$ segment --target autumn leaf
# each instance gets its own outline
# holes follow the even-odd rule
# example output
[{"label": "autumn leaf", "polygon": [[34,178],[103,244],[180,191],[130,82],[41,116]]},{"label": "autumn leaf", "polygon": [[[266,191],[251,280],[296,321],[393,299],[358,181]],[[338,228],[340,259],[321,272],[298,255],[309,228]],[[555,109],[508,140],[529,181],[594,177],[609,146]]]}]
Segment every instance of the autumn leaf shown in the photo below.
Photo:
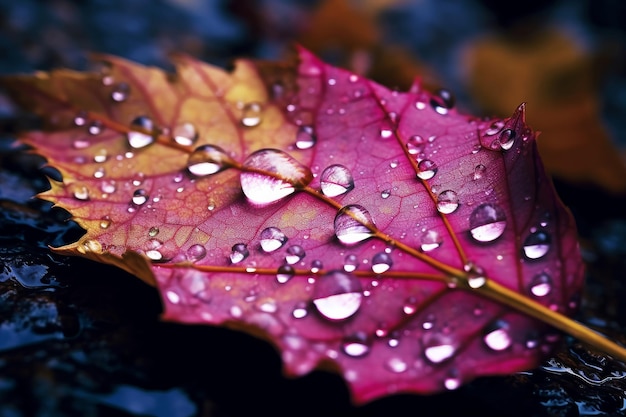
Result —
[{"label": "autumn leaf", "polygon": [[302,375],[316,368],[331,369],[343,375],[357,403],[398,392],[430,393],[455,388],[479,376],[510,373],[534,367],[554,347],[559,338],[552,325],[624,359],[623,349],[567,318],[578,306],[583,274],[573,219],[556,195],[538,157],[534,134],[525,123],[524,103],[507,119],[484,120],[457,113],[451,93],[443,89],[431,94],[416,83],[408,92],[392,91],[348,71],[328,66],[301,48],[296,62],[272,64],[239,60],[232,74],[182,55],[175,57],[175,75],[113,57],[101,57],[108,63],[103,74],[81,73],[65,70],[5,78],[2,83],[24,107],[45,117],[45,130],[25,133],[20,140],[35,147],[64,178],[39,196],[67,209],[87,233],[77,242],[54,250],[120,266],[159,289],[165,309],[164,320],[230,326],[266,338],[279,349],[287,375]]}]

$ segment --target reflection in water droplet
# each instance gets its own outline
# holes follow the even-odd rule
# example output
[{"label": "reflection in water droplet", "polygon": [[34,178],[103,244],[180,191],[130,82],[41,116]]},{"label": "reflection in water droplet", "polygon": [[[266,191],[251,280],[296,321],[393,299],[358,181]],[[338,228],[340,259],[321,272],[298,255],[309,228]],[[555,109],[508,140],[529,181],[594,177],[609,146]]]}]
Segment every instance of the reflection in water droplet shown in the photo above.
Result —
[{"label": "reflection in water droplet", "polygon": [[530,283],[530,291],[534,296],[539,297],[543,297],[547,295],[551,292],[552,288],[552,281],[551,276],[544,272],[538,274],[533,277]]},{"label": "reflection in water droplet", "polygon": [[373,236],[373,232],[368,227],[375,227],[370,214],[364,207],[355,204],[343,207],[337,214],[334,220],[334,226],[335,234],[341,243],[348,245],[355,244]]},{"label": "reflection in water droplet", "polygon": [[86,140],[78,139],[80,140],[75,140],[72,144],[73,148],[78,149],[84,149],[90,146],[90,142]]},{"label": "reflection in water droplet", "polygon": [[135,149],[141,149],[151,144],[155,141],[154,134],[154,125],[151,119],[146,116],[139,116],[132,121],[130,126],[131,130],[127,134],[127,139],[130,146]]},{"label": "reflection in water droplet", "polygon": [[313,295],[313,303],[321,315],[330,320],[344,320],[350,317],[356,313],[360,307],[362,300],[362,288],[360,282],[357,278],[342,271],[332,271],[327,274],[320,277],[316,280]]},{"label": "reflection in water droplet", "polygon": [[408,139],[406,144],[407,152],[411,155],[416,155],[422,152],[424,148],[426,141],[422,136],[418,135],[414,135]]},{"label": "reflection in water droplet", "polygon": [[312,127],[310,126],[300,126],[298,129],[296,139],[296,148],[303,150],[311,148],[316,144],[317,139]]},{"label": "reflection in water droplet", "polygon": [[430,103],[431,107],[438,113],[442,115],[448,114],[449,110],[453,108],[455,100],[452,94],[449,90],[445,89],[440,89],[435,92],[436,95],[431,98]]},{"label": "reflection in water droplet", "polygon": [[190,246],[187,251],[187,258],[191,261],[197,261],[202,259],[206,256],[207,252],[205,247],[203,245],[199,244],[195,244],[191,246]]},{"label": "reflection in water droplet", "polygon": [[261,232],[260,237],[260,243],[261,247],[264,252],[269,253],[274,251],[282,247],[286,243],[288,239],[283,232],[279,229],[275,227],[268,227]]},{"label": "reflection in water droplet", "polygon": [[129,85],[123,82],[120,82],[114,86],[112,91],[111,94],[111,99],[116,102],[121,102],[125,101],[128,97],[130,92],[130,89]]},{"label": "reflection in water droplet", "polygon": [[323,194],[329,197],[334,197],[346,193],[354,188],[354,180],[349,170],[344,165],[329,165],[322,173],[320,179],[320,186]]},{"label": "reflection in water droplet", "polygon": [[147,192],[143,189],[138,189],[133,193],[132,202],[136,205],[142,205],[147,202],[148,196]]},{"label": "reflection in water droplet", "polygon": [[482,179],[486,172],[486,168],[485,165],[479,164],[475,167],[473,175],[473,180],[477,180]]},{"label": "reflection in water droplet", "polygon": [[505,129],[500,133],[499,137],[499,141],[501,149],[506,151],[507,150],[511,149],[515,141],[516,133],[514,130],[510,129]]},{"label": "reflection in water droplet", "polygon": [[549,251],[551,242],[551,238],[549,234],[545,232],[541,231],[537,231],[530,234],[525,240],[523,246],[523,251],[525,256],[530,259],[537,259],[542,257]]},{"label": "reflection in water droplet", "polygon": [[385,368],[390,371],[396,373],[400,373],[405,372],[408,368],[408,366],[406,362],[400,358],[396,357],[391,357],[385,364]]},{"label": "reflection in water droplet", "polygon": [[154,226],[149,229],[148,234],[151,237],[155,237],[159,232],[159,228],[155,226]]},{"label": "reflection in water droplet", "polygon": [[89,195],[89,191],[86,186],[76,184],[72,184],[71,188],[73,197],[78,200],[85,201],[89,200],[90,196]]},{"label": "reflection in water droplet", "polygon": [[493,350],[497,351],[501,351],[507,349],[511,345],[512,341],[508,324],[501,320],[499,320],[487,328],[484,336],[483,340],[487,346]]},{"label": "reflection in water droplet", "polygon": [[79,111],[75,117],[74,116],[73,122],[75,126],[83,126],[86,124],[87,120],[87,113],[83,111]]},{"label": "reflection in water droplet", "polygon": [[198,177],[200,177],[214,174],[232,165],[233,162],[231,158],[219,147],[211,145],[202,145],[194,150],[189,156],[187,164],[187,168],[190,173]]},{"label": "reflection in water droplet", "polygon": [[103,181],[100,188],[102,192],[109,194],[111,194],[115,192],[117,187],[116,186],[116,182],[112,180],[113,181]]},{"label": "reflection in water droplet", "polygon": [[196,142],[198,138],[198,134],[197,130],[193,124],[186,122],[177,125],[173,128],[172,133],[173,138],[175,142],[183,146],[192,146]]},{"label": "reflection in water droplet", "polygon": [[99,135],[102,131],[103,130],[102,123],[97,120],[90,123],[87,130],[90,135]]},{"label": "reflection in water droplet", "polygon": [[278,268],[277,272],[276,277],[277,282],[283,284],[287,282],[293,277],[295,273],[294,268],[290,265],[282,265]]},{"label": "reflection in water droplet", "polygon": [[418,167],[417,177],[423,180],[427,180],[433,178],[436,173],[438,168],[436,163],[428,159],[425,159],[419,162]]},{"label": "reflection in water droplet", "polygon": [[243,163],[243,170],[240,175],[241,186],[244,193],[251,203],[261,205],[273,203],[293,193],[296,188],[301,188],[309,184],[313,177],[310,170],[283,151],[272,149],[262,149],[251,154]]},{"label": "reflection in water droplet", "polygon": [[478,206],[471,214],[469,219],[470,233],[475,240],[481,242],[489,242],[493,241],[502,235],[506,227],[506,217],[504,211],[498,206],[494,204],[486,203]]},{"label": "reflection in water droplet", "polygon": [[492,123],[489,128],[485,131],[485,135],[490,136],[492,136],[496,134],[501,131],[505,124],[503,120],[497,120]]},{"label": "reflection in water droplet", "polygon": [[249,256],[249,252],[246,244],[242,243],[238,243],[233,245],[229,257],[233,264],[237,264],[245,259]]},{"label": "reflection in water droplet", "polygon": [[311,267],[310,269],[311,273],[318,273],[323,267],[323,263],[319,260],[313,260],[311,263]]},{"label": "reflection in water droplet", "polygon": [[111,220],[110,220],[109,216],[103,216],[100,221],[100,228],[104,229],[108,229],[111,224]]},{"label": "reflection in water droplet", "polygon": [[384,199],[386,199],[390,197],[391,193],[391,191],[389,190],[383,190],[381,193],[381,197]]},{"label": "reflection in water droplet", "polygon": [[449,377],[444,380],[444,387],[449,390],[454,390],[458,389],[461,385],[461,381],[459,378],[455,377]]},{"label": "reflection in water droplet", "polygon": [[348,337],[343,341],[342,346],[342,350],[346,355],[357,358],[362,357],[368,354],[370,350],[371,343],[368,339],[365,333],[358,332],[358,333]]},{"label": "reflection in water droplet", "polygon": [[373,272],[377,274],[381,274],[385,272],[390,269],[393,264],[392,260],[390,255],[384,252],[381,252],[374,255],[372,259],[371,268]]},{"label": "reflection in water droplet", "polygon": [[262,107],[260,103],[256,102],[251,102],[253,103],[248,103],[243,106],[241,122],[243,126],[248,127],[253,127],[257,126],[261,123],[262,119]]},{"label": "reflection in water droplet", "polygon": [[346,256],[343,267],[344,271],[348,272],[352,272],[357,269],[358,263],[358,259],[355,254],[351,254]]},{"label": "reflection in water droplet", "polygon": [[305,256],[305,251],[301,246],[297,245],[293,245],[288,247],[286,251],[285,260],[287,264],[292,265],[297,263],[301,261]]},{"label": "reflection in water droplet", "polygon": [[428,230],[422,235],[421,239],[421,243],[420,247],[423,252],[428,252],[440,247],[443,242],[443,238],[440,235],[436,230]]},{"label": "reflection in water droplet", "polygon": [[446,214],[450,214],[454,212],[458,208],[459,204],[457,193],[451,190],[447,190],[440,193],[437,198],[437,210],[441,213]]},{"label": "reflection in water droplet", "polygon": [[439,343],[430,343],[425,346],[424,354],[427,360],[434,364],[439,364],[452,357],[456,353],[456,349],[453,345],[445,343]]},{"label": "reflection in water droplet", "polygon": [[297,303],[292,313],[293,317],[297,319],[300,319],[306,317],[308,313],[308,311],[306,307],[306,305],[307,304],[299,302],[301,303]]}]

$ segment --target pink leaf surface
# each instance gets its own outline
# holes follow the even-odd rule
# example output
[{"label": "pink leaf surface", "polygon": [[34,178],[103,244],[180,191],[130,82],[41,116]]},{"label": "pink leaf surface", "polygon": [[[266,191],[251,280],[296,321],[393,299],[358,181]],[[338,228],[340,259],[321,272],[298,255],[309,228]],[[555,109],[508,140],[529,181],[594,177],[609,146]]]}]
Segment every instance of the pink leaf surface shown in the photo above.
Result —
[{"label": "pink leaf surface", "polygon": [[61,73],[37,81],[15,82],[25,91],[32,91],[35,111],[56,115],[53,131],[29,133],[23,140],[35,146],[65,178],[42,196],[68,209],[88,232],[82,240],[61,250],[118,265],[155,284],[163,297],[165,320],[227,326],[245,330],[266,338],[278,348],[288,375],[301,375],[319,367],[338,371],[350,386],[355,402],[364,402],[396,392],[431,393],[455,388],[481,375],[505,374],[535,367],[559,338],[551,328],[481,293],[492,282],[561,313],[572,314],[584,279],[573,219],[556,195],[538,157],[534,133],[525,125],[523,104],[506,120],[485,120],[457,113],[449,91],[428,92],[417,83],[407,92],[395,92],[349,72],[325,64],[301,49],[297,66],[260,66],[241,60],[232,75],[186,57],[177,57],[177,76],[167,78],[162,72],[113,58],[104,88],[100,76],[82,78]]}]

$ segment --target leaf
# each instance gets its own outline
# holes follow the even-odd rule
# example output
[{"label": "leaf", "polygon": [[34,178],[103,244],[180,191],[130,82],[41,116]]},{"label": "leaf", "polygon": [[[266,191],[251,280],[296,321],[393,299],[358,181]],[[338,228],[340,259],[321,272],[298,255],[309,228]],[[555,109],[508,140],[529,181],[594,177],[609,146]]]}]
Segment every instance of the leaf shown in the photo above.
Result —
[{"label": "leaf", "polygon": [[358,403],[397,392],[429,393],[455,388],[479,376],[510,373],[534,367],[556,344],[559,335],[536,318],[621,356],[622,349],[562,315],[576,310],[584,274],[573,219],[556,195],[537,155],[534,135],[524,122],[525,106],[521,104],[509,119],[482,120],[457,113],[447,90],[429,93],[416,84],[406,93],[391,91],[362,77],[324,64],[302,48],[296,63],[274,64],[238,60],[232,75],[186,56],[175,56],[176,75],[111,57],[102,57],[109,65],[103,75],[65,71],[5,78],[3,84],[22,105],[46,117],[47,129],[23,135],[64,177],[40,196],[67,209],[87,232],[78,242],[55,250],[117,265],[156,285],[163,297],[165,320],[230,326],[267,338],[279,349],[287,375],[302,375],[318,367],[335,370],[344,377]]}]

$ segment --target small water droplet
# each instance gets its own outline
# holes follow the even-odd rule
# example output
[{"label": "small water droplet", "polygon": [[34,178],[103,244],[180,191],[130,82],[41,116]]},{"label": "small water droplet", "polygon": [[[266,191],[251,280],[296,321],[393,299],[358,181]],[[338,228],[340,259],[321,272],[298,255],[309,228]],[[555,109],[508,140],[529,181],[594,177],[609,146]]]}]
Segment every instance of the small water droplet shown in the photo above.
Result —
[{"label": "small water droplet", "polygon": [[150,237],[154,237],[158,235],[160,230],[159,229],[158,227],[154,226],[149,229],[148,234]]},{"label": "small water droplet", "polygon": [[448,343],[438,342],[426,344],[424,354],[427,360],[434,364],[439,364],[452,357],[456,352],[456,348],[452,345]]},{"label": "small water droplet", "polygon": [[240,306],[234,305],[229,310],[231,316],[235,318],[239,318],[243,315],[243,311]]},{"label": "small water droplet", "polygon": [[334,226],[335,234],[341,243],[348,245],[356,244],[372,236],[373,234],[369,227],[375,227],[370,214],[364,207],[355,204],[346,206],[339,210],[334,220]]},{"label": "small water droplet", "polygon": [[414,135],[409,138],[406,144],[407,152],[411,155],[416,155],[422,152],[424,148],[426,141],[422,136],[418,135]]},{"label": "small water droplet", "polygon": [[406,362],[400,358],[396,357],[391,357],[385,364],[385,368],[392,372],[396,373],[400,373],[405,372],[408,368],[408,366]]},{"label": "small water droplet", "polygon": [[458,198],[457,193],[451,190],[447,190],[440,193],[437,198],[437,210],[441,213],[446,214],[450,214],[454,212],[459,206],[459,202]]},{"label": "small water droplet", "polygon": [[84,254],[87,253],[102,253],[103,251],[102,245],[97,240],[91,239],[87,239],[82,242],[77,249],[80,252]]},{"label": "small water droplet", "polygon": [[497,120],[492,123],[489,128],[485,130],[485,135],[490,136],[492,136],[500,132],[504,126],[505,125],[504,121],[500,120]]},{"label": "small water droplet", "polygon": [[242,111],[242,115],[241,122],[243,126],[248,127],[254,127],[259,125],[262,121],[262,107],[260,103],[256,102],[252,102],[244,105]]},{"label": "small water droplet", "polygon": [[552,288],[552,280],[550,276],[546,273],[542,272],[534,276],[531,281],[530,286],[530,291],[534,296],[539,297],[543,297],[547,295],[551,292]]},{"label": "small water droplet", "polygon": [[301,246],[297,245],[293,245],[288,247],[286,251],[285,260],[289,265],[293,265],[301,261],[305,256],[305,251]]},{"label": "small water droplet", "polygon": [[312,148],[316,143],[317,139],[313,129],[311,126],[300,126],[298,129],[296,139],[296,148],[303,150]]},{"label": "small water droplet", "polygon": [[469,218],[469,223],[471,236],[477,241],[482,242],[490,242],[500,237],[503,233],[506,227],[506,217],[504,212],[499,206],[488,203],[484,203],[475,208]]},{"label": "small water droplet", "polygon": [[230,256],[229,256],[232,263],[235,264],[239,263],[245,259],[249,256],[249,252],[246,244],[242,243],[238,243],[233,245],[231,251]]},{"label": "small water droplet", "polygon": [[102,124],[100,121],[96,120],[97,121],[92,121],[89,125],[87,130],[90,135],[98,135],[102,132],[103,128]]},{"label": "small water droplet", "polygon": [[436,173],[438,168],[436,163],[428,159],[425,159],[419,162],[418,167],[417,177],[423,180],[427,180],[433,178]]},{"label": "small water droplet", "polygon": [[470,274],[467,279],[469,287],[473,289],[476,289],[480,288],[485,285],[487,281],[485,277],[483,275],[475,274]]},{"label": "small water droplet", "polygon": [[313,177],[309,168],[301,164],[283,151],[272,149],[262,149],[251,154],[243,163],[243,170],[240,175],[241,186],[244,193],[251,203],[261,205],[273,203],[295,192],[296,188],[301,188],[309,184]]},{"label": "small water droplet", "polygon": [[346,193],[354,188],[354,180],[349,170],[345,166],[336,164],[328,166],[322,173],[320,179],[320,186],[323,194],[329,197],[334,197]]},{"label": "small water droplet", "polygon": [[383,190],[381,193],[381,198],[386,199],[390,197],[391,193],[391,191],[387,189],[388,190]]},{"label": "small water droplet", "polygon": [[365,333],[358,332],[358,333],[348,337],[343,341],[342,346],[342,350],[346,355],[357,358],[362,357],[368,354],[370,350],[371,344]]},{"label": "small water droplet", "polygon": [[431,98],[430,103],[431,107],[438,113],[442,115],[448,114],[449,110],[453,108],[455,100],[452,94],[449,90],[445,89],[440,89],[435,92],[436,95]]},{"label": "small water droplet", "polygon": [[481,164],[477,164],[474,170],[473,176],[473,180],[477,180],[482,179],[486,172],[486,168],[485,165]]},{"label": "small water droplet", "polygon": [[393,130],[389,128],[384,128],[380,130],[380,136],[382,139],[386,139],[391,137],[393,134]]},{"label": "small water droplet", "polygon": [[294,268],[290,265],[281,265],[277,270],[276,278],[277,282],[283,284],[287,282],[293,277],[295,273]]},{"label": "small water droplet", "polygon": [[307,316],[308,312],[306,305],[307,304],[301,303],[297,303],[292,313],[292,316],[297,319],[299,319],[303,318]]},{"label": "small water droplet", "polygon": [[110,181],[103,181],[101,184],[100,188],[102,192],[109,194],[111,194],[115,192],[117,188],[116,183],[116,182],[112,180]]},{"label": "small water droplet", "polygon": [[75,126],[83,126],[86,124],[87,120],[87,113],[83,111],[79,111],[75,117],[74,116],[73,122]]},{"label": "small water droplet", "polygon": [[103,178],[105,176],[105,172],[104,168],[101,167],[94,171],[94,175],[93,173],[94,178],[99,179]]},{"label": "small water droplet", "polygon": [[311,263],[311,265],[310,272],[314,274],[318,273],[323,267],[323,263],[319,260],[313,260]]},{"label": "small water droplet", "polygon": [[86,140],[80,139],[76,140],[72,143],[73,148],[78,149],[84,149],[90,146],[90,142]]},{"label": "small water droplet", "polygon": [[384,252],[381,252],[374,255],[372,259],[371,268],[373,272],[377,274],[381,274],[385,272],[390,269],[393,264],[393,262],[390,255]]},{"label": "small water droplet", "polygon": [[83,185],[76,184],[72,184],[71,189],[72,194],[75,199],[83,201],[86,201],[90,199],[89,191],[87,187]]},{"label": "small water droplet", "polygon": [[157,249],[150,249],[152,250],[147,250],[145,253],[148,258],[154,261],[159,261],[163,260],[163,256],[159,250]]},{"label": "small water droplet", "polygon": [[355,254],[351,254],[346,256],[343,267],[344,271],[348,272],[352,272],[357,269],[358,263],[358,259]]},{"label": "small water droplet", "polygon": [[497,351],[501,351],[507,349],[511,345],[512,341],[508,324],[502,320],[498,320],[487,328],[484,336],[483,340],[488,347],[493,350]]},{"label": "small water droplet", "polygon": [[408,297],[403,307],[403,310],[404,314],[411,315],[415,314],[417,310],[417,299],[414,297]]},{"label": "small water droplet", "polygon": [[530,234],[525,240],[523,244],[523,252],[525,256],[529,259],[537,259],[543,257],[549,251],[551,242],[551,238],[549,234],[545,232],[541,231],[536,231]]},{"label": "small water droplet", "polygon": [[232,165],[233,161],[220,147],[212,145],[202,145],[194,150],[189,156],[187,164],[187,168],[190,173],[198,177],[200,177],[214,174]]},{"label": "small water droplet", "polygon": [[128,97],[130,92],[130,88],[128,84],[123,82],[120,82],[114,86],[112,91],[111,94],[111,99],[116,102],[121,102],[125,101]]},{"label": "small water droplet", "polygon": [[433,314],[428,314],[422,324],[422,328],[425,330],[431,330],[434,326],[435,318]]},{"label": "small water droplet", "polygon": [[441,246],[443,239],[440,235],[436,230],[428,230],[421,236],[421,243],[420,247],[423,252],[429,252]]},{"label": "small water droplet", "polygon": [[100,228],[104,229],[108,229],[110,227],[111,223],[109,216],[103,216],[100,221]]},{"label": "small water droplet", "polygon": [[514,130],[510,129],[505,129],[500,133],[499,137],[499,141],[501,149],[506,151],[507,150],[511,149],[515,141],[516,133]]},{"label": "small water droplet", "polygon": [[202,259],[206,256],[207,252],[205,247],[203,245],[199,244],[194,244],[189,247],[187,251],[187,258],[191,261],[197,261]]},{"label": "small water droplet", "polygon": [[175,142],[183,146],[192,146],[198,139],[198,133],[196,127],[190,123],[186,122],[177,125],[173,128],[172,133],[173,138]]},{"label": "small water droplet", "polygon": [[454,390],[458,389],[461,385],[461,380],[457,377],[449,377],[444,380],[444,387],[449,390]]},{"label": "small water droplet", "polygon": [[139,116],[132,121],[130,125],[131,130],[127,134],[127,140],[130,146],[135,149],[140,149],[152,144],[155,140],[154,136],[154,125],[151,119],[146,116]]},{"label": "small water droplet", "polygon": [[132,202],[136,205],[142,205],[147,202],[148,196],[147,192],[143,189],[138,189],[133,193]]},{"label": "small water droplet", "polygon": [[316,280],[313,295],[313,303],[321,315],[330,320],[337,321],[346,319],[352,316],[359,310],[362,300],[362,288],[360,282],[357,278],[342,271],[332,271],[327,274],[322,276]]},{"label": "small water droplet", "polygon": [[288,239],[283,232],[279,229],[275,227],[268,227],[263,230],[260,235],[260,243],[261,247],[264,252],[269,253],[274,251],[282,247],[286,243]]}]

